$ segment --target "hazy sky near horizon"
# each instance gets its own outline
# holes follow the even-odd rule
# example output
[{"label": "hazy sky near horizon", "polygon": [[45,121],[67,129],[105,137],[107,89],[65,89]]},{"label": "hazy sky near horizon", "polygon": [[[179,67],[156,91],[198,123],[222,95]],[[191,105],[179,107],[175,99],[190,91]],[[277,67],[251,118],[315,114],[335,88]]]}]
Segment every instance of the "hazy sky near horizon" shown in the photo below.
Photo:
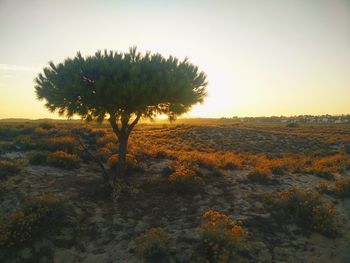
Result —
[{"label": "hazy sky near horizon", "polygon": [[212,117],[317,114],[343,114],[350,113],[350,0],[298,0],[184,1],[102,1],[62,0],[58,1],[30,0],[0,0],[0,118],[33,118],[58,117],[47,112],[42,102],[37,101],[34,91],[34,78],[50,60],[57,63],[69,56],[74,56],[78,50],[84,55],[91,55],[97,50],[109,49],[127,52],[127,48],[136,44],[141,52],[148,50],[166,55],[172,54],[182,59],[186,56],[208,74],[208,96],[203,104],[195,107],[187,116]]}]

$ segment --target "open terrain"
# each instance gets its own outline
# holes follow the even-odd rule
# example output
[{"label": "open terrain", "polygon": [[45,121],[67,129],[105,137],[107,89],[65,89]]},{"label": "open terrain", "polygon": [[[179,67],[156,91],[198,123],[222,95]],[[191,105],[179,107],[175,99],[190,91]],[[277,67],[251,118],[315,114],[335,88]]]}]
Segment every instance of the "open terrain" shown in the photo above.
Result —
[{"label": "open terrain", "polygon": [[4,122],[0,124],[0,255],[1,262],[234,262],[350,262],[350,125],[304,125],[288,127],[284,124],[262,124],[218,123],[175,124],[139,124],[130,136],[127,178],[119,178],[114,190],[104,180],[104,173],[113,174],[117,159],[117,141],[108,125],[56,122]]}]

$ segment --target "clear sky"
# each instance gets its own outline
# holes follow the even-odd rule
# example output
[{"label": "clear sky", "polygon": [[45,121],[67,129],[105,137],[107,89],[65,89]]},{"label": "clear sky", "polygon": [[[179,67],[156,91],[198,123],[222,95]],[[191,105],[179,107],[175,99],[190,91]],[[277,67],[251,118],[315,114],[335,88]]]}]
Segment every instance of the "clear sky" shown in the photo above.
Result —
[{"label": "clear sky", "polygon": [[58,117],[47,112],[42,102],[36,101],[33,79],[50,60],[57,63],[69,56],[74,56],[79,49],[83,55],[93,54],[97,50],[110,49],[127,52],[128,47],[135,45],[142,51],[159,52],[166,56],[171,54],[181,58],[188,56],[191,62],[199,66],[208,76],[208,96],[204,104],[195,107],[187,116],[213,117],[316,114],[350,114],[350,0],[293,0],[189,1],[165,1],[129,1],[29,0],[0,0],[0,118],[16,117],[31,118]]}]

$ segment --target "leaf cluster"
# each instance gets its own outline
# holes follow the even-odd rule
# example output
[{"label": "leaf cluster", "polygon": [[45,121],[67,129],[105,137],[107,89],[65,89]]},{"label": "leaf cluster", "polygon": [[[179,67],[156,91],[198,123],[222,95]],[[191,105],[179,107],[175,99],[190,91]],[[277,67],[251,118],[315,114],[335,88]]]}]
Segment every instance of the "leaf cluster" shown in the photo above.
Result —
[{"label": "leaf cluster", "polygon": [[121,53],[113,51],[96,52],[93,56],[83,57],[79,51],[74,58],[66,58],[63,63],[56,64],[52,62],[36,77],[36,93],[39,100],[46,100],[45,106],[52,112],[57,110],[60,115],[70,117],[78,115],[87,120],[95,120],[102,121],[108,115],[120,121],[124,116],[129,120],[131,116],[141,118],[151,118],[159,114],[165,114],[171,119],[190,110],[192,105],[202,101],[206,94],[205,88],[207,84],[205,73],[199,71],[198,67],[190,63],[187,58],[181,61],[170,55],[167,59],[158,53],[154,54],[148,52],[143,55],[137,51],[136,47],[131,47],[127,53]]}]

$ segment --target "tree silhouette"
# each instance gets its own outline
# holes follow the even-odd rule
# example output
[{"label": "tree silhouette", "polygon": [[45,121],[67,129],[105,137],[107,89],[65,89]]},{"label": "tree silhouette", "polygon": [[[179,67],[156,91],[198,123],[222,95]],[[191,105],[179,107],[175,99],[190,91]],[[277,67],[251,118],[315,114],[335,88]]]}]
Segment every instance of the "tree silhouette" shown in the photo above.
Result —
[{"label": "tree silhouette", "polygon": [[181,61],[172,56],[165,58],[161,55],[148,52],[143,55],[137,51],[136,47],[131,47],[127,53],[121,53],[112,51],[96,52],[94,56],[83,57],[79,51],[74,58],[66,58],[63,63],[56,64],[52,62],[37,76],[35,90],[39,100],[46,100],[45,106],[52,112],[58,111],[59,115],[70,117],[77,115],[88,121],[94,120],[101,121],[107,118],[119,141],[118,164],[117,172],[114,178],[114,182],[117,174],[121,176],[125,175],[128,138],[134,127],[141,118],[152,118],[159,114],[166,114],[172,121],[178,116],[190,110],[191,106],[203,100],[206,94],[206,76],[204,72],[199,72],[198,67],[190,63],[187,58]]}]

